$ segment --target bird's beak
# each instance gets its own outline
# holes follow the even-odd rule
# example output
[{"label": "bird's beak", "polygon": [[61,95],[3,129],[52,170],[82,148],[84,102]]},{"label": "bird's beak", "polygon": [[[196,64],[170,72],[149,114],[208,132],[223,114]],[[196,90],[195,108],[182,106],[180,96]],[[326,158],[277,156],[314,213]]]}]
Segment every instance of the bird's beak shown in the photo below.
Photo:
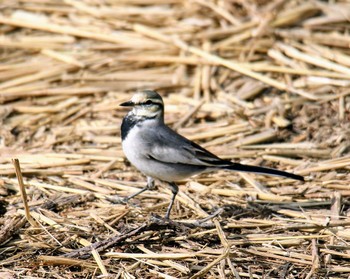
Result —
[{"label": "bird's beak", "polygon": [[126,101],[128,102],[124,102],[119,105],[121,106],[134,106],[135,105],[134,102],[130,101]]}]

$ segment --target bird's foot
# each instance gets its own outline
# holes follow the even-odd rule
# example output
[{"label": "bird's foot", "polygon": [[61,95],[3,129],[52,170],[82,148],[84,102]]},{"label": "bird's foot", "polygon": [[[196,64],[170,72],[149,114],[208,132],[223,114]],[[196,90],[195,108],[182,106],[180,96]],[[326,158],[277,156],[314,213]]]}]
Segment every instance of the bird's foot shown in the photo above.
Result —
[{"label": "bird's foot", "polygon": [[207,222],[216,217],[217,217],[222,214],[224,210],[223,208],[220,208],[216,210],[216,211],[204,218],[203,219],[197,220],[198,224],[203,224]]},{"label": "bird's foot", "polygon": [[170,228],[174,228],[177,230],[183,231],[187,231],[189,228],[185,226],[180,222],[174,221],[169,218],[165,217],[162,217],[156,214],[151,214],[150,221],[161,226],[166,226]]},{"label": "bird's foot", "polygon": [[122,197],[115,195],[107,197],[106,198],[107,200],[114,204],[122,204],[126,205],[126,204],[130,206],[135,208],[139,208],[141,206],[138,204],[130,201],[131,199],[131,197]]},{"label": "bird's foot", "polygon": [[175,221],[170,219],[169,216],[162,217],[158,215],[154,214],[153,213],[150,219],[152,223],[153,222],[164,225],[175,226],[180,228],[184,231],[184,228],[190,229],[195,228],[206,228],[210,229],[215,227],[215,224],[210,221],[214,218],[218,217],[223,212],[223,208],[220,208],[214,212],[206,217],[202,219],[197,220]]},{"label": "bird's foot", "polygon": [[106,197],[107,200],[115,204],[127,204],[129,201],[130,200],[126,197],[121,197],[117,195],[112,195],[114,196],[110,196]]}]

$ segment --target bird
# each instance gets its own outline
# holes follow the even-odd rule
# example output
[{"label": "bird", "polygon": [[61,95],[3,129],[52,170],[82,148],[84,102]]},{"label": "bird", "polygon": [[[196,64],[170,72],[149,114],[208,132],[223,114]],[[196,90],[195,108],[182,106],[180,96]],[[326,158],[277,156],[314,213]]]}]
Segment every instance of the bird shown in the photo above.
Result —
[{"label": "bird", "polygon": [[147,185],[139,191],[125,198],[126,202],[130,199],[135,197],[145,191],[154,188],[155,180],[159,180],[168,184],[172,193],[171,199],[165,215],[165,219],[170,219],[170,214],[177,194],[179,189],[176,183],[197,174],[210,171],[221,170],[248,172],[285,177],[297,180],[304,181],[303,176],[271,168],[242,164],[219,158],[219,157],[192,141],[186,138],[175,131],[165,124],[164,119],[164,103],[162,98],[155,90],[144,90],[135,93],[130,100],[120,104],[120,106],[133,108],[124,116],[121,126],[121,139],[123,152],[130,163],[143,174],[147,177]]}]

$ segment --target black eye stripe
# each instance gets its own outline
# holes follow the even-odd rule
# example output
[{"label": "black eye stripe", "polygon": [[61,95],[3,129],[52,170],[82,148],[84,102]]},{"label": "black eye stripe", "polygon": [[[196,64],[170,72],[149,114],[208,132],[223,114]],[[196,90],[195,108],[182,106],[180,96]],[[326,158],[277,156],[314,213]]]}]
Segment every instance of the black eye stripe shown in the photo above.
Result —
[{"label": "black eye stripe", "polygon": [[140,105],[153,105],[162,106],[162,103],[155,102],[151,100],[148,100],[145,102],[140,103]]}]

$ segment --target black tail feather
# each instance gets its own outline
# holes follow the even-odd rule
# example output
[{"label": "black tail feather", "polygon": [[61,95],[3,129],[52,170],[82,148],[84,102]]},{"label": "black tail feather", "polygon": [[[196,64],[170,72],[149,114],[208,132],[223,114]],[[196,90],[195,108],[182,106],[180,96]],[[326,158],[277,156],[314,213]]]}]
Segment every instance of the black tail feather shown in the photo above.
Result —
[{"label": "black tail feather", "polygon": [[232,164],[222,167],[228,170],[238,171],[247,172],[261,173],[262,174],[273,175],[285,177],[297,180],[304,181],[304,177],[302,176],[287,172],[278,170],[276,169],[262,167],[249,165],[245,165],[237,163],[232,163]]}]

